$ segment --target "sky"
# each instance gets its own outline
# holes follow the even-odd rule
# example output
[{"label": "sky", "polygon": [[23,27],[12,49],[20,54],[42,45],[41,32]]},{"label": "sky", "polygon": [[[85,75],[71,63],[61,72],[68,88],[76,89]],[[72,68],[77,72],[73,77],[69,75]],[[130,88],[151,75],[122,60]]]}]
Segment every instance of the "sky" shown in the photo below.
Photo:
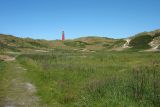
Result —
[{"label": "sky", "polygon": [[147,31],[155,30],[160,28],[160,0],[0,0],[0,34],[9,34],[14,35],[20,37],[28,37],[36,39],[49,39],[47,40],[59,39],[61,38],[61,34],[64,29],[65,32],[65,38],[70,39],[87,36],[98,36],[114,38],[125,38],[133,35],[140,32]]}]

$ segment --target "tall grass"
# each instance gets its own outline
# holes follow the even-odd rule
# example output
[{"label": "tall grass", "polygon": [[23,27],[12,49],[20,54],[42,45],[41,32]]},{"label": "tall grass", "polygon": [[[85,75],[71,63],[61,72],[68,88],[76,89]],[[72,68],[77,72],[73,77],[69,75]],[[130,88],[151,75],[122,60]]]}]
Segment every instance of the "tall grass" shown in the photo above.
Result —
[{"label": "tall grass", "polygon": [[4,84],[3,81],[4,77],[3,77],[5,73],[4,68],[5,70],[6,64],[2,61],[0,61],[0,106],[3,106],[1,105],[4,100],[5,94],[7,94],[3,92],[5,92],[4,88]]},{"label": "tall grass", "polygon": [[126,107],[130,106],[137,107],[158,107],[160,102],[159,97],[160,92],[159,81],[160,78],[159,73],[160,66],[159,68],[160,61],[154,61],[160,57],[160,53],[147,53],[125,52],[101,52],[89,54],[76,52],[72,51],[58,50],[51,53],[34,55],[35,54],[25,55],[21,55],[18,59],[21,64],[28,69],[27,75],[31,80],[31,82],[37,86],[38,91],[37,95],[41,96],[42,102],[52,106],[61,107]]},{"label": "tall grass", "polygon": [[142,103],[143,104],[148,105],[146,104],[151,104],[157,107],[159,107],[160,105],[160,85],[159,87],[160,81],[160,61],[152,61],[149,65],[139,66],[133,69],[132,74],[133,72],[130,86],[132,87],[132,95],[135,100]]}]

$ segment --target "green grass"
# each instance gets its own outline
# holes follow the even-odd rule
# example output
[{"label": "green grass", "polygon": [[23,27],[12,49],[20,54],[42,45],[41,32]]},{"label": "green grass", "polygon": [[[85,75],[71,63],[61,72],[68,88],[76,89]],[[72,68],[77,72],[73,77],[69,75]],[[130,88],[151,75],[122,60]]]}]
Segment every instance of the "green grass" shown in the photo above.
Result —
[{"label": "green grass", "polygon": [[0,107],[1,105],[2,104],[6,93],[5,94],[4,85],[4,80],[3,82],[5,73],[6,64],[2,61],[0,61]]},{"label": "green grass", "polygon": [[28,69],[27,75],[31,80],[32,83],[36,85],[38,90],[37,95],[41,97],[42,102],[47,104],[51,107],[55,106],[56,107],[130,107],[128,106],[137,107],[160,107],[160,88],[159,84],[160,76],[159,69],[160,71],[159,63],[160,65],[160,53],[148,53],[126,52],[105,52],[105,51],[89,54],[80,53],[72,51],[58,50],[51,53],[45,54],[34,55],[34,54],[27,55],[22,55],[18,57],[19,62],[26,68]]}]

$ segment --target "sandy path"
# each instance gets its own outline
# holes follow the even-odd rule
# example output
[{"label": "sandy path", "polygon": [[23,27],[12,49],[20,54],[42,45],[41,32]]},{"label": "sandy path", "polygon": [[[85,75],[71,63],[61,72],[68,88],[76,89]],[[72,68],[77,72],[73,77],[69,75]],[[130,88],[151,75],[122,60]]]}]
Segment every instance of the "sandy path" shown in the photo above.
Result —
[{"label": "sandy path", "polygon": [[126,39],[125,38],[126,42],[123,46],[123,48],[129,48],[129,44],[131,40],[132,39]]},{"label": "sandy path", "polygon": [[14,61],[15,59],[15,57],[13,57],[6,55],[0,55],[0,60],[7,61],[7,62],[10,61]]},{"label": "sandy path", "polygon": [[7,72],[5,76],[6,78],[6,95],[3,102],[4,102],[1,107],[45,107],[47,106],[42,106],[39,102],[40,98],[35,95],[36,91],[36,87],[28,81],[26,80],[28,80],[25,76],[26,71],[27,73],[27,69],[24,69],[19,63],[15,61],[13,62],[8,62],[9,64],[8,68],[6,72]]}]

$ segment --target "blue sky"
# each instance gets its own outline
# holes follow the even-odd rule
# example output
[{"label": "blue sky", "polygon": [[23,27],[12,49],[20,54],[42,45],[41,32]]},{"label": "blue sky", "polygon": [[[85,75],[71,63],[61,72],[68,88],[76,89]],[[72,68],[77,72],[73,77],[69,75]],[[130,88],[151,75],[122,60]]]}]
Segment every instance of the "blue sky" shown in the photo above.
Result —
[{"label": "blue sky", "polygon": [[61,39],[61,32],[64,30],[66,34],[66,38],[70,39],[71,38],[77,38],[83,36],[101,36],[115,38],[124,38],[135,34],[139,32],[146,31],[154,30],[160,28],[160,0],[0,0],[0,33],[6,34],[10,34],[15,35],[21,37],[28,37],[40,39]]}]

